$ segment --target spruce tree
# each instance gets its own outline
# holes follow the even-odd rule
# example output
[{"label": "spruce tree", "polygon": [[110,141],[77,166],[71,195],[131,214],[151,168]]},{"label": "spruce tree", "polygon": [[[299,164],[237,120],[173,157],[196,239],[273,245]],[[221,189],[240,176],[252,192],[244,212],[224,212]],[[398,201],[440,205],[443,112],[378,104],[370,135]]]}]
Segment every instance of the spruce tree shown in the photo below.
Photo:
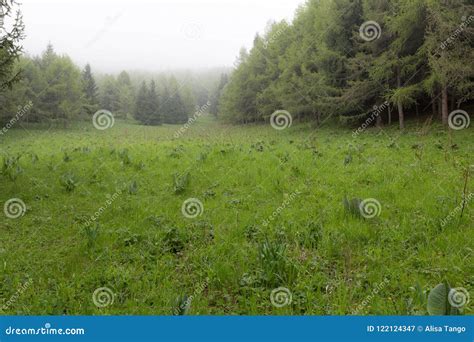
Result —
[{"label": "spruce tree", "polygon": [[87,64],[84,69],[82,73],[82,79],[83,91],[85,96],[85,100],[83,106],[87,114],[91,114],[95,113],[98,109],[98,101],[97,86],[93,76],[91,70],[90,64]]},{"label": "spruce tree", "polygon": [[138,91],[136,98],[135,108],[134,115],[135,119],[144,124],[146,124],[148,119],[148,108],[149,110],[148,101],[148,95],[149,93],[148,88],[145,81],[143,81]]},{"label": "spruce tree", "polygon": [[162,120],[160,111],[160,107],[159,98],[156,89],[156,85],[153,79],[150,84],[150,87],[148,91],[147,100],[147,117],[146,124],[151,125],[162,125]]}]

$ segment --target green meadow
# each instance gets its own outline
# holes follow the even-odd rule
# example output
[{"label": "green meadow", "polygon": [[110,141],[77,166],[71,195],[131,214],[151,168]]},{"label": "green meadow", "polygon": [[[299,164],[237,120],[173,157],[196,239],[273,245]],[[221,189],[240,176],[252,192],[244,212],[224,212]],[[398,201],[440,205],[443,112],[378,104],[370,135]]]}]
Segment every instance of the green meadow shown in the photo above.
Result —
[{"label": "green meadow", "polygon": [[[67,130],[16,126],[0,137],[0,201],[3,209],[0,224],[0,307],[2,314],[27,315],[168,315],[185,313],[195,315],[408,315],[427,314],[427,294],[442,281],[472,291],[474,284],[474,218],[473,201],[462,201],[473,191],[474,163],[473,127],[459,131],[447,131],[439,124],[410,123],[404,133],[395,128],[369,129],[355,136],[352,130],[330,125],[316,129],[309,124],[297,123],[280,132],[269,125],[228,126],[205,116],[178,135],[179,125],[149,127],[118,120],[112,128],[101,131],[88,122],[75,125]],[[353,208],[365,200],[376,204],[370,215],[362,215]],[[26,205],[17,212],[3,204],[17,198]],[[275,298],[271,291],[285,288],[284,298]],[[472,303],[464,307],[464,314],[473,314]]]}]

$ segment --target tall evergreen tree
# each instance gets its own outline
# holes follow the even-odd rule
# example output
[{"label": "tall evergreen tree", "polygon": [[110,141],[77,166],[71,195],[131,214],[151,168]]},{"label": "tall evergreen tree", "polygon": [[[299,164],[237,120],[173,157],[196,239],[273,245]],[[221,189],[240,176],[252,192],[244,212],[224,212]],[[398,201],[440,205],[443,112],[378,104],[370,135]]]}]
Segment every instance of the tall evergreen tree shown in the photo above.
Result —
[{"label": "tall evergreen tree", "polygon": [[120,111],[121,107],[120,106],[120,91],[116,80],[114,76],[109,75],[105,77],[101,86],[101,95],[100,104],[102,108],[113,112],[116,117],[124,118],[123,112]]},{"label": "tall evergreen tree", "polygon": [[132,114],[134,105],[134,91],[132,83],[129,75],[126,71],[122,71],[117,78],[117,84],[119,95],[119,107],[118,111],[120,116],[124,118]]},{"label": "tall evergreen tree", "polygon": [[224,74],[221,74],[220,80],[215,91],[212,95],[210,99],[210,104],[209,113],[215,116],[216,117],[218,116],[220,99],[222,95],[225,86],[227,85],[228,81],[228,76],[226,73],[222,73]]},{"label": "tall evergreen tree", "polygon": [[82,79],[83,89],[85,97],[84,106],[86,113],[90,115],[94,113],[98,110],[98,89],[91,70],[90,64],[87,64],[84,69],[82,73]]},{"label": "tall evergreen tree", "polygon": [[146,124],[148,119],[148,113],[149,107],[148,103],[149,97],[149,91],[145,81],[143,81],[139,89],[137,94],[136,99],[134,114],[135,119],[142,123]]},{"label": "tall evergreen tree", "polygon": [[[14,65],[20,56],[23,50],[21,42],[24,38],[24,26],[21,13],[18,9],[15,17],[14,12],[15,8],[18,3],[14,0],[0,0],[0,19],[2,24],[0,28],[0,95],[6,87],[11,88],[13,84],[19,80],[20,70],[15,70]],[[5,18],[13,18],[13,25],[10,31],[6,30],[3,25]]]},{"label": "tall evergreen tree", "polygon": [[179,88],[177,80],[173,77],[171,77],[168,83],[165,87],[162,99],[162,103],[161,108],[163,115],[164,122],[170,124],[185,124],[188,120],[188,116],[185,105],[182,100],[179,92]]},{"label": "tall evergreen tree", "polygon": [[150,87],[148,91],[146,104],[147,108],[147,115],[146,124],[151,125],[162,125],[162,119],[160,110],[160,106],[159,99],[156,89],[156,85],[153,79],[150,84]]}]

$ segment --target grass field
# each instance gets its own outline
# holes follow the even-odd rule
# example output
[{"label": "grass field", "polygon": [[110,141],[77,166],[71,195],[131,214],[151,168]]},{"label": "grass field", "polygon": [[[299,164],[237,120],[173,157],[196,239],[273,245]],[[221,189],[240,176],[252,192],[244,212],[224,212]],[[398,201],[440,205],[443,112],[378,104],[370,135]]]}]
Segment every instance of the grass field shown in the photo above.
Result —
[{"label": "grass field", "polygon": [[[449,133],[436,124],[424,130],[421,123],[412,123],[404,135],[396,129],[368,130],[354,138],[350,129],[332,128],[313,129],[300,123],[280,132],[269,126],[225,126],[205,117],[177,138],[173,135],[181,126],[146,127],[120,122],[102,132],[86,123],[69,130],[11,129],[0,140],[3,169],[0,179],[0,199],[2,206],[10,199],[22,199],[27,211],[17,219],[3,216],[0,222],[0,306],[5,314],[169,314],[186,311],[190,314],[239,314],[262,315],[426,314],[426,293],[445,279],[454,287],[474,288],[474,218],[473,201],[468,203],[461,219],[459,210],[468,169],[474,175],[474,141],[472,128]],[[344,197],[375,200],[380,204],[374,218],[366,218],[344,207]],[[183,202],[197,198],[203,205],[196,218],[192,210],[183,212]],[[287,305],[280,307],[271,301],[272,290],[282,287],[289,290],[281,296]],[[471,178],[467,183],[467,194],[474,191]],[[465,314],[473,314],[472,303],[465,307]]]}]

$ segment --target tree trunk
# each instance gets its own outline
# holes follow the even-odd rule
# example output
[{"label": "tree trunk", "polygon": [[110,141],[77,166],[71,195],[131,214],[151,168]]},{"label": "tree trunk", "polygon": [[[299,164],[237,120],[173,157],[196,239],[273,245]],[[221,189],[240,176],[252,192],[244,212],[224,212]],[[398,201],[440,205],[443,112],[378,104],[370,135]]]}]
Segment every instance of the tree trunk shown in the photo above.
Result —
[{"label": "tree trunk", "polygon": [[398,108],[399,120],[400,128],[402,131],[405,127],[404,120],[404,111],[402,103],[399,100],[398,104]]},{"label": "tree trunk", "polygon": [[380,114],[379,114],[376,119],[376,126],[377,128],[381,128],[382,126],[382,118]]},{"label": "tree trunk", "polygon": [[448,93],[446,85],[442,90],[442,121],[443,125],[448,125],[448,115],[449,117],[448,108]]},{"label": "tree trunk", "polygon": [[438,110],[439,118],[442,119],[442,100],[438,95]]},{"label": "tree trunk", "polygon": [[437,106],[436,101],[437,103],[436,99],[433,99],[432,102],[432,109],[433,117],[436,117],[437,115]]},{"label": "tree trunk", "polygon": [[[398,105],[398,109],[399,119],[400,129],[403,130],[405,126],[404,121],[404,112],[402,103],[399,100],[397,104]],[[400,70],[398,67],[397,72],[397,87],[400,88],[401,86],[401,79]]]},{"label": "tree trunk", "polygon": [[391,106],[389,103],[388,108],[388,125],[390,126],[392,122],[392,113]]},{"label": "tree trunk", "polygon": [[321,116],[319,112],[319,111],[315,113],[316,115],[316,121],[317,127],[320,127],[321,121]]}]

